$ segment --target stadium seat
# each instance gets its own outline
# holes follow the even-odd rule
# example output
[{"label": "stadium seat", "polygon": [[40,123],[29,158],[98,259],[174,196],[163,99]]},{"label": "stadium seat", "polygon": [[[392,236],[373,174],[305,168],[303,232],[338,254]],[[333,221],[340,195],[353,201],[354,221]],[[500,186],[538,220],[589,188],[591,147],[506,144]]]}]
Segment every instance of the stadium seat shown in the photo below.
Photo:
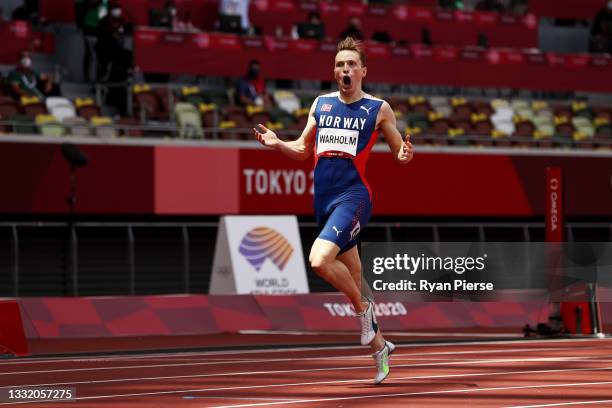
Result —
[{"label": "stadium seat", "polygon": [[[276,122],[282,123],[283,128],[289,128],[294,122],[294,116],[290,113],[283,109],[277,108],[273,108],[270,113],[271,121]],[[298,109],[294,110],[295,111]]]},{"label": "stadium seat", "polygon": [[99,137],[108,138],[115,138],[118,134],[117,129],[113,125],[113,121],[111,117],[105,116],[93,116],[90,121],[94,129],[95,135]]},{"label": "stadium seat", "polygon": [[216,104],[208,103],[208,104],[202,102],[199,106],[199,110],[201,115],[203,126],[206,128],[214,128],[218,126],[219,118],[219,112]]},{"label": "stadium seat", "polygon": [[134,112],[141,120],[145,122],[148,120],[157,120],[161,115],[161,110],[162,108],[158,96],[147,86],[140,86],[134,85]]},{"label": "stadium seat", "polygon": [[510,105],[513,109],[515,112],[521,109],[527,109],[531,110],[531,108],[530,104],[527,100],[521,99],[513,99],[510,103]]},{"label": "stadium seat", "polygon": [[36,116],[35,122],[38,127],[41,134],[47,136],[55,136],[59,137],[65,135],[66,131],[64,127],[60,123],[53,115],[47,114],[41,114]]},{"label": "stadium seat", "polygon": [[134,137],[143,137],[143,131],[141,127],[140,129],[141,123],[136,118],[123,117],[116,121],[116,125],[119,131],[121,136]]},{"label": "stadium seat", "polygon": [[493,127],[489,119],[489,116],[483,113],[478,114],[474,114],[471,116],[472,126],[472,131],[475,135],[480,136],[485,136],[489,137],[493,131]]},{"label": "stadium seat", "polygon": [[492,106],[491,105],[488,101],[477,101],[472,104],[475,113],[485,115],[488,117],[492,115],[494,111]]},{"label": "stadium seat", "polygon": [[426,117],[427,113],[432,110],[426,98],[422,96],[411,96],[408,101],[410,108],[410,112],[422,115]]},{"label": "stadium seat", "polygon": [[62,122],[67,128],[70,134],[74,136],[91,136],[91,130],[86,119],[82,117],[78,116],[77,117],[65,118]]},{"label": "stadium seat", "polygon": [[180,102],[175,104],[174,109],[179,130],[179,136],[182,138],[203,138],[202,120],[198,108],[192,104],[185,102]]},{"label": "stadium seat", "polygon": [[456,121],[461,120],[470,120],[471,116],[474,112],[473,108],[471,103],[467,102],[464,98],[453,98],[452,102],[453,108],[452,118]]},{"label": "stadium seat", "polygon": [[546,101],[536,100],[531,103],[531,109],[536,113],[544,111],[550,111],[552,115],[552,111],[548,102]]},{"label": "stadium seat", "polygon": [[101,110],[99,106],[95,102],[92,98],[76,98],[74,104],[77,111],[77,115],[83,118],[88,121],[94,116],[100,116]]},{"label": "stadium seat", "polygon": [[595,147],[599,148],[603,148],[608,150],[612,149],[612,128],[609,124],[607,125],[603,125],[597,128],[597,130],[593,138],[593,142],[595,143]]},{"label": "stadium seat", "polygon": [[596,118],[605,118],[612,122],[612,110],[610,107],[606,106],[592,106],[592,110],[595,117]]},{"label": "stadium seat", "polygon": [[290,91],[282,90],[278,90],[273,93],[273,99],[277,106],[281,109],[285,111],[289,114],[291,114],[295,111],[301,108],[300,101],[294,93]]},{"label": "stadium seat", "polygon": [[241,135],[235,131],[236,127],[236,123],[231,121],[221,121],[219,124],[220,133],[219,134],[219,138],[223,140],[241,140]]},{"label": "stadium seat", "polygon": [[574,116],[573,115],[572,108],[566,105],[557,105],[553,107],[554,116],[557,117],[565,117],[569,119]]},{"label": "stadium seat", "polygon": [[23,114],[30,117],[34,119],[38,115],[48,114],[47,113],[46,107],[38,97],[21,97],[20,102]]},{"label": "stadium seat", "polygon": [[514,110],[507,104],[503,104],[499,103],[492,106],[496,109],[494,114],[490,118],[495,130],[501,134],[508,136],[512,135],[515,131],[515,127],[513,119],[514,114]]},{"label": "stadium seat", "polygon": [[38,130],[36,126],[32,117],[25,115],[21,114],[17,114],[8,119],[12,122],[14,132],[18,134],[37,134]]},{"label": "stadium seat", "polygon": [[198,106],[203,103],[208,103],[209,99],[205,97],[205,96],[200,87],[196,86],[183,86],[180,91],[181,99],[182,101],[190,103],[196,106]]},{"label": "stadium seat", "polygon": [[[0,134],[2,134],[9,133],[11,130],[11,128],[9,124],[8,125],[8,118],[4,118],[0,113]],[[7,122],[7,123],[3,123],[3,122]]]},{"label": "stadium seat", "polygon": [[159,102],[160,109],[157,113],[156,120],[163,121],[168,121],[170,116],[171,106],[176,103],[177,99],[174,93],[170,88],[166,87],[160,87],[156,88],[154,92]]},{"label": "stadium seat", "polygon": [[[399,97],[395,97],[391,96],[390,98],[389,96],[389,102],[393,109],[399,111],[403,114],[407,113],[410,109],[409,104],[406,98]],[[302,107],[310,109],[310,105],[306,105],[302,103]]]},{"label": "stadium seat", "polygon": [[249,127],[251,122],[249,118],[247,118],[246,111],[245,107],[234,105],[230,105],[225,108],[224,120],[231,121],[235,123],[237,128],[242,128]]},{"label": "stadium seat", "polygon": [[48,97],[45,102],[48,112],[56,118],[59,122],[63,122],[67,118],[76,117],[76,110],[72,102],[66,98],[60,97]]},{"label": "stadium seat", "polygon": [[206,91],[205,91],[204,95],[208,98],[210,102],[216,105],[221,109],[230,103],[228,93],[228,91],[224,89],[211,89]]},{"label": "stadium seat", "polygon": [[582,116],[577,116],[572,118],[572,123],[576,131],[574,134],[574,140],[581,140],[585,138],[592,138],[595,133],[595,129],[591,120],[586,117]]},{"label": "stadium seat", "polygon": [[252,106],[247,106],[246,110],[247,112],[248,120],[254,125],[259,123],[264,124],[270,120],[269,113],[265,111],[262,107]]},{"label": "stadium seat", "polygon": [[18,106],[13,99],[7,96],[0,96],[0,116],[6,120],[19,113]]},{"label": "stadium seat", "polygon": [[586,102],[580,101],[576,101],[572,103],[572,111],[574,116],[583,117],[591,119],[593,115],[592,114],[591,110]]}]

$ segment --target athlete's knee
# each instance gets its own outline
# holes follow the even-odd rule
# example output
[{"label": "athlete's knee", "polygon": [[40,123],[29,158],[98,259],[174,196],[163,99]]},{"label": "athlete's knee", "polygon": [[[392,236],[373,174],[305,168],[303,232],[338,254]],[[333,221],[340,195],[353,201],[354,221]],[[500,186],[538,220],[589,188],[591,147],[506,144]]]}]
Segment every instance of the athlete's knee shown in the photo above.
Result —
[{"label": "athlete's knee", "polygon": [[310,265],[314,271],[318,274],[322,273],[325,269],[326,265],[330,263],[329,262],[326,258],[326,257],[319,254],[312,254],[311,252],[309,259]]}]

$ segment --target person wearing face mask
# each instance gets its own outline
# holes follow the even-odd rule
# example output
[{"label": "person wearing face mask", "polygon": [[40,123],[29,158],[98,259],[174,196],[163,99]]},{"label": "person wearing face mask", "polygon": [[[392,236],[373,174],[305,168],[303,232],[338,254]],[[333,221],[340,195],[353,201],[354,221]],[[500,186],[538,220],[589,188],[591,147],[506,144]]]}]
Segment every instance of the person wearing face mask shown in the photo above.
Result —
[{"label": "person wearing face mask", "polygon": [[150,26],[157,27],[162,27],[172,29],[177,18],[178,12],[175,4],[173,0],[169,0],[165,2],[163,9],[150,9],[149,20]]},{"label": "person wearing face mask", "polygon": [[606,6],[597,13],[594,19],[591,29],[590,48],[591,52],[598,53],[612,53],[612,0],[608,0]]},{"label": "person wearing face mask", "polygon": [[246,75],[237,82],[236,89],[237,104],[243,106],[252,105],[264,107],[264,109],[268,109],[271,105],[271,101],[266,91],[265,81],[261,73],[261,68],[259,62],[256,60],[252,60],[249,64]]},{"label": "person wearing face mask", "polygon": [[10,72],[7,79],[10,85],[11,92],[16,99],[20,99],[22,96],[29,97],[35,96],[42,100],[47,95],[51,93],[53,89],[53,85],[49,78],[45,75],[39,75],[32,67],[32,61],[30,53],[23,50],[20,54],[20,61],[18,65],[14,70]]},{"label": "person wearing face mask", "polygon": [[172,0],[168,0],[164,9],[165,13],[168,17],[169,21],[168,27],[175,31],[198,31],[193,25],[190,20],[190,15],[188,11],[180,13],[176,6],[175,2]]}]

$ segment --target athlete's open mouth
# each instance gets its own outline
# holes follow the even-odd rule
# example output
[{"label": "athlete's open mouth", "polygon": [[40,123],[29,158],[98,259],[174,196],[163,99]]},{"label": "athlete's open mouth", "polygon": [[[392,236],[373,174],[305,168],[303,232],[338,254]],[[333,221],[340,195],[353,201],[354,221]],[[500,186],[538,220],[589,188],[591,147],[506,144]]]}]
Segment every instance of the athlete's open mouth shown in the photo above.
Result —
[{"label": "athlete's open mouth", "polygon": [[349,85],[351,84],[351,80],[350,76],[344,76],[343,79],[343,84],[348,86]]}]

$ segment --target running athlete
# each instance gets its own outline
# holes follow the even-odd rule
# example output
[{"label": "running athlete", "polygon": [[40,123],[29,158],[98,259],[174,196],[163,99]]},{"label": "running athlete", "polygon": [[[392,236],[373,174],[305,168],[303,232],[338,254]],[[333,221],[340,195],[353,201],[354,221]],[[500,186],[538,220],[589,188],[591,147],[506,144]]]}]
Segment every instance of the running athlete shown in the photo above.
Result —
[{"label": "running athlete", "polygon": [[309,259],[311,267],[316,273],[349,298],[360,318],[362,345],[371,345],[378,372],[374,380],[377,385],[386,378],[389,372],[389,356],[395,348],[394,344],[385,340],[377,324],[372,300],[361,296],[361,263],[357,246],[359,233],[370,219],[372,204],[372,193],[364,176],[367,158],[381,131],[394,156],[399,163],[408,163],[413,157],[413,147],[407,135],[405,141],[396,127],[396,120],[393,110],[387,102],[364,93],[362,89],[362,82],[367,73],[366,58],[359,41],[348,37],[338,44],[333,75],[340,91],[320,96],[313,102],[305,128],[298,140],[287,142],[281,141],[274,132],[260,124],[252,131],[259,142],[297,160],[305,160],[315,151],[314,190],[314,208],[320,232],[311,249]]}]

